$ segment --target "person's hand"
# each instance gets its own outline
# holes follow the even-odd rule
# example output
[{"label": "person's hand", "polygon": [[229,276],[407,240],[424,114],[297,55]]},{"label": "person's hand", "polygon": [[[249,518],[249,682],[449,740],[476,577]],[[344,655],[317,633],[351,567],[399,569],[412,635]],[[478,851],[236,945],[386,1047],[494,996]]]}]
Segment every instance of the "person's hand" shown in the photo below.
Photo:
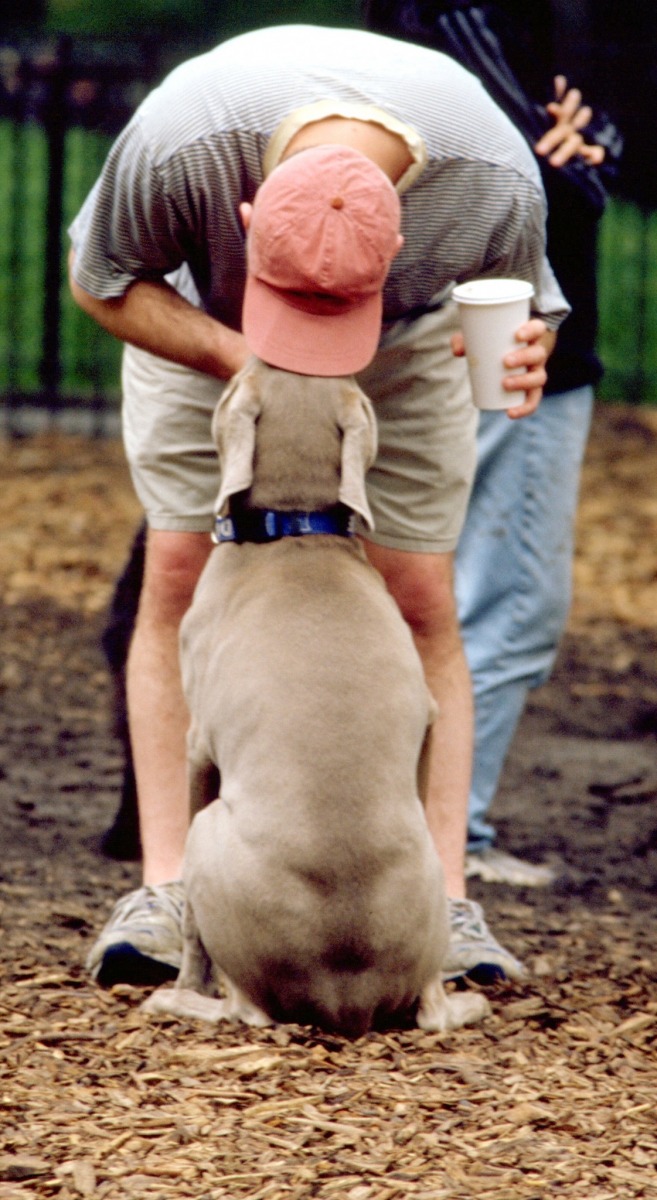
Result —
[{"label": "person's hand", "polygon": [[569,88],[566,77],[559,75],[554,78],[555,100],[546,105],[546,111],[554,118],[555,123],[534,146],[535,153],[547,158],[551,166],[558,167],[562,166],[575,156],[580,156],[589,166],[598,166],[603,162],[605,155],[605,147],[592,143],[586,143],[580,131],[591,121],[592,111],[589,105],[582,104],[582,94],[578,88]]},{"label": "person's hand", "polygon": [[[510,392],[525,392],[524,400],[519,396],[519,403],[506,410],[508,416],[512,419],[522,418],[534,412],[538,407],[547,378],[546,363],[556,341],[556,335],[546,327],[545,322],[538,318],[532,318],[517,329],[515,336],[517,341],[524,344],[509,352],[503,359],[503,365],[509,369],[525,368],[523,372],[503,377],[503,387]],[[465,356],[465,344],[462,334],[456,332],[451,339],[452,352],[458,357]]]}]

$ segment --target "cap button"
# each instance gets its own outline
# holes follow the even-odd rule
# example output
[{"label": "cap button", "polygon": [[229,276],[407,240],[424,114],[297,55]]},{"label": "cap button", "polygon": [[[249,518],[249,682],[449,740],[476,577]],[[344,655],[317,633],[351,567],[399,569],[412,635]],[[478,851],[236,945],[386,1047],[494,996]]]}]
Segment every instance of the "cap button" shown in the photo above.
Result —
[{"label": "cap button", "polygon": [[330,202],[330,206],[336,209],[340,209],[344,207],[344,199],[340,196],[335,196]]}]

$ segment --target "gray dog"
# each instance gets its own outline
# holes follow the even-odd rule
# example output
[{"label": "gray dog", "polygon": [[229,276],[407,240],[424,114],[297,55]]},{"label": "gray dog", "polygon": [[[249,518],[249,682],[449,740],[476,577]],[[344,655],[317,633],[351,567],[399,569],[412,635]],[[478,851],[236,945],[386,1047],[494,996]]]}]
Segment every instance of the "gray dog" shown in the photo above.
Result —
[{"label": "gray dog", "polygon": [[[313,1024],[351,1036],[415,1011],[420,1027],[443,1032],[484,1017],[487,1000],[473,991],[446,995],[440,973],[448,942],[448,915],[441,867],[428,831],[419,792],[434,708],[410,632],[378,573],[368,565],[359,541],[347,533],[349,511],[372,523],[363,481],[377,449],[373,408],[353,378],[305,377],[274,369],[253,358],[223,394],[212,423],[223,474],[217,510],[223,514],[231,497],[231,518],[217,519],[221,544],[212,552],[181,630],[183,683],[192,718],[188,742],[193,818],[186,849],[183,965],[176,986],[156,991],[145,1003],[147,1011],[263,1025],[277,1020]],[[216,800],[216,767],[221,775],[221,796]]]}]

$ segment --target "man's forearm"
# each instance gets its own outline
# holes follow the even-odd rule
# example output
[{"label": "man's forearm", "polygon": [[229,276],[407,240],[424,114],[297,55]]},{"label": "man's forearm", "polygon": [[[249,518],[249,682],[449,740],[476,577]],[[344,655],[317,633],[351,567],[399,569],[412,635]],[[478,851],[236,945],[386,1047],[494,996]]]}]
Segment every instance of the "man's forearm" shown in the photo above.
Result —
[{"label": "man's forearm", "polygon": [[124,295],[115,299],[101,300],[88,294],[70,274],[71,291],[77,304],[113,336],[161,357],[221,379],[229,378],[242,367],[249,354],[243,336],[217,321],[188,302],[166,283],[143,281],[135,282]]}]

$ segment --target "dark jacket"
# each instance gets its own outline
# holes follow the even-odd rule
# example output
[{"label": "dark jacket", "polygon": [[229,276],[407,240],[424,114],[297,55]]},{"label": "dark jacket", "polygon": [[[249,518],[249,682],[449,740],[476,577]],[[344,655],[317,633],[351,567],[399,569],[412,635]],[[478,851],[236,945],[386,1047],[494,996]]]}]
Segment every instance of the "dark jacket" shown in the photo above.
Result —
[{"label": "dark jacket", "polygon": [[[553,76],[559,72],[559,59],[553,48],[550,5],[547,1],[520,8],[516,0],[500,0],[496,3],[474,4],[461,0],[366,0],[363,13],[369,29],[424,44],[449,54],[473,72],[533,146],[552,120],[543,107],[553,96]],[[597,230],[606,199],[605,178],[612,174],[622,145],[616,129],[604,114],[597,111],[584,136],[604,144],[607,154],[604,169],[594,170],[578,159],[562,168],[552,168],[544,158],[537,156],[548,200],[547,254],[572,311],[560,329],[556,348],[549,361],[547,394],[596,383],[603,371],[596,353],[597,319],[596,276]]]}]

